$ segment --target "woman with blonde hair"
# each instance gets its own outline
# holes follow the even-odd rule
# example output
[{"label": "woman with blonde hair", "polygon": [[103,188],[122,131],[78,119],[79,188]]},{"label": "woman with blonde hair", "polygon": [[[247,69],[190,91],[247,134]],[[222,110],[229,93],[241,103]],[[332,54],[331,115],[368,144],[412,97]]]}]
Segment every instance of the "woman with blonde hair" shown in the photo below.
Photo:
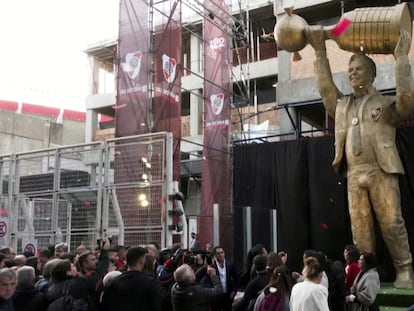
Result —
[{"label": "woman with blonde hair", "polygon": [[290,311],[306,311],[310,310],[315,311],[329,311],[328,302],[328,291],[326,287],[320,284],[323,276],[323,268],[317,259],[313,257],[307,257],[304,262],[304,267],[302,273],[304,281],[294,285],[292,289],[290,304]]}]

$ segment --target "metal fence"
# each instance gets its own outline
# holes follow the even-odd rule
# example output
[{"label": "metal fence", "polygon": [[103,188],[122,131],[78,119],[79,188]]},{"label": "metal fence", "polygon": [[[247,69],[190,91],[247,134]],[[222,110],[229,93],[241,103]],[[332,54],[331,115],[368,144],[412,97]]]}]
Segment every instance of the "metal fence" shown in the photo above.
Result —
[{"label": "metal fence", "polygon": [[19,251],[32,247],[43,248],[58,242],[66,242],[73,250],[82,243],[89,247],[94,247],[99,239],[111,236],[115,243],[126,245],[139,245],[154,241],[164,247],[170,238],[166,229],[167,211],[172,208],[172,203],[167,199],[172,190],[172,136],[169,132],[119,138],[103,141],[0,156],[0,246],[9,245]]}]

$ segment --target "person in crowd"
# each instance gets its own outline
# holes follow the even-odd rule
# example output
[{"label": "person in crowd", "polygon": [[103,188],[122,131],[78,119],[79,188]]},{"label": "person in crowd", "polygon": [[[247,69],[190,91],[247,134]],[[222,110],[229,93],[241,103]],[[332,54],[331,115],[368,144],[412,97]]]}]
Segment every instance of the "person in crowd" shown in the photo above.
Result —
[{"label": "person in crowd", "polygon": [[216,246],[213,250],[214,261],[213,263],[223,288],[223,294],[216,299],[211,305],[212,311],[219,311],[217,310],[229,311],[232,309],[232,305],[233,299],[235,295],[238,284],[238,274],[234,265],[232,261],[226,258],[224,249],[220,246]]},{"label": "person in crowd", "polygon": [[153,256],[149,255],[147,255],[145,259],[144,267],[143,268],[143,272],[147,273],[149,275],[153,278],[155,279],[156,275],[155,272],[156,260]]},{"label": "person in crowd", "polygon": [[142,271],[144,266],[147,249],[140,247],[131,247],[126,254],[126,261],[128,268],[128,270],[110,282],[108,286],[104,290],[102,297],[101,310],[106,311],[119,311],[121,306],[124,311],[136,310],[155,311],[161,311],[161,298],[159,286],[155,280],[147,274]]},{"label": "person in crowd", "polygon": [[240,311],[249,310],[247,311],[253,310],[254,304],[257,297],[260,291],[264,289],[269,282],[272,274],[268,269],[268,255],[256,255],[253,260],[253,265],[256,271],[256,276],[251,279],[247,285],[246,289],[242,298],[237,301],[233,303],[233,311]]},{"label": "person in crowd", "polygon": [[20,267],[26,265],[27,259],[27,257],[22,254],[19,254],[14,257],[15,266]]},{"label": "person in crowd", "polygon": [[15,255],[16,255],[14,251],[11,247],[4,247],[0,248],[0,253],[4,254],[6,258],[6,260],[10,260],[14,259]]},{"label": "person in crowd", "polygon": [[[282,265],[285,265],[286,263],[287,262],[283,263],[282,258],[278,253],[274,252],[269,252],[267,256],[268,262],[268,266],[267,268],[271,274],[273,273],[274,269]],[[285,255],[287,259],[287,254],[285,254]]]},{"label": "person in crowd", "polygon": [[52,258],[52,255],[51,255],[49,250],[48,249],[44,249],[40,251],[37,256],[38,260],[38,267],[39,271],[43,271],[43,268],[48,261]]},{"label": "person in crowd", "polygon": [[262,292],[259,295],[255,302],[253,310],[257,311],[261,310],[288,311],[290,310],[289,305],[291,292],[293,283],[291,277],[290,273],[285,265],[280,265],[273,270],[273,273],[269,282]]},{"label": "person in crowd", "polygon": [[209,253],[212,253],[213,251],[213,245],[211,243],[207,242],[205,245],[205,251]]},{"label": "person in crowd", "polygon": [[61,254],[64,253],[68,252],[68,247],[67,243],[62,242],[57,244],[56,244],[54,248],[54,254],[55,258],[60,258]]},{"label": "person in crowd", "polygon": [[42,272],[42,276],[35,284],[35,288],[39,290],[41,292],[46,296],[47,293],[50,285],[51,284],[50,280],[52,271],[57,264],[63,260],[57,258],[53,258],[48,261],[44,266]]},{"label": "person in crowd", "polygon": [[0,269],[5,267],[6,263],[6,256],[2,253],[0,251]]},{"label": "person in crowd", "polygon": [[[313,257],[317,259],[321,267],[322,271],[322,276],[321,285],[325,286],[328,290],[329,286],[329,280],[327,275],[325,271],[326,269],[326,257],[324,253],[312,249],[308,249],[303,252],[303,262],[305,265],[305,260],[310,257]],[[302,276],[302,274],[298,272],[292,272],[292,278],[297,282],[301,282],[304,280],[304,276]]]},{"label": "person in crowd", "polygon": [[376,265],[377,263],[375,254],[368,252],[362,252],[359,259],[358,263],[360,268],[360,272],[355,280],[353,285],[350,291],[350,295],[346,296],[346,302],[349,303],[350,309],[352,311],[360,311],[379,310],[376,301],[377,294],[379,290],[380,286],[380,282],[379,275],[376,269]]},{"label": "person in crowd", "polygon": [[[121,271],[117,270],[118,256],[117,252],[114,248],[110,248],[108,251],[108,261],[109,259],[107,271],[103,278],[100,279],[97,284],[95,290],[95,301],[97,306],[99,306],[101,302],[102,296],[103,291],[105,286],[104,280],[108,275],[109,274],[113,276],[121,274]],[[115,273],[110,273],[112,272],[117,272]]]},{"label": "person in crowd", "polygon": [[35,269],[31,266],[21,266],[17,271],[17,284],[16,289],[12,297],[13,302],[15,311],[30,311],[34,310],[38,311],[42,311],[46,310],[47,306],[46,299],[43,293],[34,287],[36,277],[35,273]]},{"label": "person in crowd", "polygon": [[255,277],[255,271],[253,267],[253,258],[257,255],[267,255],[268,253],[264,245],[262,244],[257,244],[251,248],[248,252],[247,256],[247,260],[244,268],[240,276],[239,289],[244,290],[250,280],[254,275]]},{"label": "person in crowd", "polygon": [[223,287],[217,275],[214,267],[210,265],[207,268],[207,273],[211,280],[213,287],[205,287],[195,282],[196,278],[193,270],[188,264],[183,264],[176,269],[174,273],[174,279],[176,283],[172,286],[171,296],[173,308],[174,311],[209,311],[209,304],[223,293]]},{"label": "person in crowd", "polygon": [[160,250],[159,247],[158,243],[154,242],[150,242],[144,247],[147,249],[148,253],[148,255],[150,255],[154,258],[158,258]]},{"label": "person in crowd", "polygon": [[159,264],[158,261],[160,251],[158,243],[154,242],[153,242],[146,244],[146,248],[148,252],[148,255],[152,257],[153,259],[153,263],[154,275],[157,268]]},{"label": "person in crowd", "polygon": [[193,232],[191,232],[191,237],[189,245],[189,250],[193,252],[196,251],[198,251],[200,248],[199,235],[197,233]]},{"label": "person in crowd", "polygon": [[5,311],[14,311],[14,306],[13,302],[12,297],[15,291],[17,283],[17,278],[16,273],[13,269],[7,268],[2,268],[0,271],[0,310]]},{"label": "person in crowd", "polygon": [[39,280],[41,272],[40,271],[38,268],[39,266],[38,257],[36,256],[31,256],[27,258],[26,263],[27,266],[31,266],[35,269],[36,283]]},{"label": "person in crowd", "polygon": [[119,261],[118,254],[118,253],[116,249],[115,248],[111,248],[109,249],[108,250],[108,257],[109,263],[108,268],[108,272],[113,271],[118,269],[117,267],[118,259]]},{"label": "person in crowd", "polygon": [[304,262],[305,264],[302,273],[304,280],[295,284],[292,289],[290,304],[291,311],[329,311],[328,302],[328,289],[324,286],[321,283],[323,276],[323,268],[316,257],[307,257]]},{"label": "person in crowd", "polygon": [[56,259],[59,260],[51,272],[50,283],[49,288],[46,294],[46,299],[49,304],[53,302],[64,294],[65,288],[72,294],[76,291],[74,283],[74,279],[78,276],[78,271],[75,265],[68,260]]},{"label": "person in crowd", "polygon": [[75,263],[75,265],[77,261],[76,254],[72,252],[65,252],[60,254],[59,259],[68,260],[72,263]]},{"label": "person in crowd", "polygon": [[280,251],[278,254],[282,261],[283,265],[286,265],[288,257],[287,253],[284,251]]},{"label": "person in crowd", "polygon": [[78,258],[78,263],[79,273],[78,277],[75,281],[76,292],[75,297],[82,298],[89,303],[91,309],[95,308],[93,305],[99,301],[99,297],[96,297],[96,288],[98,284],[103,278],[107,271],[109,265],[108,254],[108,250],[110,247],[110,241],[104,241],[102,248],[100,252],[99,261],[94,253],[88,251],[82,254]]},{"label": "person in crowd", "polygon": [[126,265],[125,257],[126,255],[127,247],[126,247],[122,245],[118,245],[114,247],[114,251],[115,249],[117,252],[118,258],[118,262],[116,266],[118,270],[119,269],[124,268]]},{"label": "person in crowd", "polygon": [[122,274],[123,273],[117,270],[112,270],[114,271],[109,271],[104,277],[102,280],[102,286],[97,286],[96,291],[96,297],[99,297],[99,300],[97,304],[99,311],[102,307],[101,305],[102,301],[102,297],[104,290],[109,284],[110,282],[118,276]]},{"label": "person in crowd", "polygon": [[54,255],[55,245],[53,244],[51,244],[46,247],[46,248],[49,252],[51,257],[49,258],[54,258],[55,254]]},{"label": "person in crowd", "polygon": [[349,293],[352,286],[356,278],[360,271],[359,265],[358,262],[360,255],[358,248],[354,245],[353,244],[349,244],[345,246],[343,256],[344,256],[345,264],[345,270],[346,274],[345,279],[345,285],[348,292]]},{"label": "person in crowd", "polygon": [[88,251],[89,251],[89,250],[83,242],[81,240],[81,242],[78,246],[77,248],[76,246],[75,253],[76,257],[78,257],[82,254]]},{"label": "person in crowd", "polygon": [[333,261],[326,257],[326,272],[328,279],[329,283],[328,292],[328,303],[330,311],[344,311],[345,303],[345,296],[347,295],[347,291],[345,285],[345,270],[342,262],[338,260]]},{"label": "person in crowd", "polygon": [[28,250],[24,250],[23,253],[24,256],[28,258],[31,257],[35,256],[35,254],[33,250],[29,249]]}]

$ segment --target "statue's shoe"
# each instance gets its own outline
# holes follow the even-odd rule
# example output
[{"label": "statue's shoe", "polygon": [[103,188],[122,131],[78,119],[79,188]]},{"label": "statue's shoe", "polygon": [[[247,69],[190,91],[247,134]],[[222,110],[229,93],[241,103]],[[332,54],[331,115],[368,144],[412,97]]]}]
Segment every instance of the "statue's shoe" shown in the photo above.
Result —
[{"label": "statue's shoe", "polygon": [[414,282],[413,271],[411,265],[407,267],[400,267],[396,269],[396,279],[394,283],[393,284],[394,287],[400,289],[409,289],[414,288]]}]

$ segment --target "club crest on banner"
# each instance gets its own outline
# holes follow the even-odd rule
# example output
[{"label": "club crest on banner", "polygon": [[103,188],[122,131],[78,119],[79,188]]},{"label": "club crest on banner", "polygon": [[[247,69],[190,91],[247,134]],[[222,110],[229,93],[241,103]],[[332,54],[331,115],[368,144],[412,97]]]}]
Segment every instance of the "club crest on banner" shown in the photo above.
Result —
[{"label": "club crest on banner", "polygon": [[138,51],[130,53],[128,53],[125,57],[125,63],[121,63],[121,64],[123,71],[127,73],[130,79],[134,79],[139,75],[141,64],[142,56],[142,52],[138,50]]},{"label": "club crest on banner", "polygon": [[162,55],[163,70],[163,74],[165,79],[168,83],[172,83],[175,79],[177,63],[176,59],[172,58],[165,54]]},{"label": "club crest on banner", "polygon": [[211,104],[212,110],[215,115],[219,115],[221,112],[223,108],[224,104],[224,94],[222,93],[218,93],[220,94],[212,94],[210,97]]}]

